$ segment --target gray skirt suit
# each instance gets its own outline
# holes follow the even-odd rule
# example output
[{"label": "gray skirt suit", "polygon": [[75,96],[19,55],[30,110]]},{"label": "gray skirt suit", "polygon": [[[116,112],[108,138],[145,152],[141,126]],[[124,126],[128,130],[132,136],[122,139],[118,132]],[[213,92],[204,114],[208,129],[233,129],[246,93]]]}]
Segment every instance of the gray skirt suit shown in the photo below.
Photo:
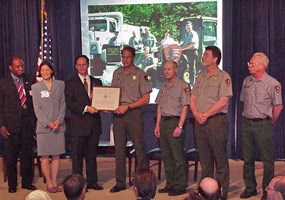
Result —
[{"label": "gray skirt suit", "polygon": [[[65,137],[64,133],[66,130],[66,128],[64,120],[66,109],[64,90],[65,85],[63,81],[57,80],[52,80],[52,87],[51,91],[48,90],[44,82],[44,81],[39,82],[32,85],[32,95],[35,114],[37,118],[37,125],[36,129],[37,137],[37,151],[39,156],[53,155],[57,155],[65,153]],[[52,131],[48,126],[49,122],[53,122],[57,120],[60,121],[61,125],[58,130]]]}]

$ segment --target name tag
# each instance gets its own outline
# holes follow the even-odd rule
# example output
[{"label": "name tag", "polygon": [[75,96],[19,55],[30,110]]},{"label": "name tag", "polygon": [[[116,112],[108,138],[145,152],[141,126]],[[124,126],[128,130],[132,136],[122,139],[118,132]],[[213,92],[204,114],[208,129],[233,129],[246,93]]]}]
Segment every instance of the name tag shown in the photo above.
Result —
[{"label": "name tag", "polygon": [[50,96],[49,91],[48,90],[44,90],[42,91],[41,92],[41,98],[46,98]]}]

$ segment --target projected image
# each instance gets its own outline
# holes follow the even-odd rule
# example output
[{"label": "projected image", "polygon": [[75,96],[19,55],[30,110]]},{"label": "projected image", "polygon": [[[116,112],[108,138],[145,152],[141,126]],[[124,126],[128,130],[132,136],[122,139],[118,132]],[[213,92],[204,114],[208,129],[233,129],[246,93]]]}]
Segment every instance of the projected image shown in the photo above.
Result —
[{"label": "projected image", "polygon": [[136,4],[126,1],[122,4],[118,1],[102,1],[82,0],[81,5],[82,19],[83,53],[90,56],[90,74],[101,79],[104,85],[110,85],[111,83],[114,70],[121,66],[121,62],[120,51],[125,45],[129,45],[136,49],[135,65],[139,67],[145,71],[153,87],[153,91],[151,94],[151,102],[153,102],[159,89],[161,84],[165,81],[163,77],[163,65],[166,60],[174,60],[178,63],[179,69],[178,75],[188,83],[192,88],[198,74],[203,68],[201,65],[201,57],[205,47],[209,45],[216,45],[221,47],[221,40],[218,25],[218,5],[217,1],[192,1],[183,2],[171,1],[156,3],[148,1],[136,1]]}]

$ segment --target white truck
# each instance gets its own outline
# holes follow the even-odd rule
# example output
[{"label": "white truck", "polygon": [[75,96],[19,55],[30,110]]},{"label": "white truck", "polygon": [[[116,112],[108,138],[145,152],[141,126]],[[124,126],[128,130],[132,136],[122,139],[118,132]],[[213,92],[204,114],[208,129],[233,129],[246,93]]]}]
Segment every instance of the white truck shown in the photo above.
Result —
[{"label": "white truck", "polygon": [[124,23],[123,14],[120,12],[103,12],[99,13],[94,13],[88,14],[89,35],[90,47],[90,54],[102,54],[103,45],[108,45],[111,38],[115,36],[115,32],[118,32],[118,37],[121,41],[121,46],[128,45],[129,39],[133,36],[133,32],[135,33],[137,38],[139,39],[142,31],[144,27],[131,25]]}]

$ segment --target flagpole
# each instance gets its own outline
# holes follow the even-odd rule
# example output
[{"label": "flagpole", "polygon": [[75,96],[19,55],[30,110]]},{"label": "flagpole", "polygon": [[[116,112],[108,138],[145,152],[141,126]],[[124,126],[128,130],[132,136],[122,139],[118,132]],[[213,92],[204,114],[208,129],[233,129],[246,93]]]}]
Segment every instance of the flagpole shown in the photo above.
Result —
[{"label": "flagpole", "polygon": [[41,0],[41,39],[40,43],[41,47],[40,52],[41,50],[40,57],[42,61],[43,59],[43,50],[44,40],[43,42],[44,38],[44,29],[43,31],[44,27],[44,13],[45,15],[44,11],[45,12],[44,6],[45,8],[45,1],[43,0]]}]

